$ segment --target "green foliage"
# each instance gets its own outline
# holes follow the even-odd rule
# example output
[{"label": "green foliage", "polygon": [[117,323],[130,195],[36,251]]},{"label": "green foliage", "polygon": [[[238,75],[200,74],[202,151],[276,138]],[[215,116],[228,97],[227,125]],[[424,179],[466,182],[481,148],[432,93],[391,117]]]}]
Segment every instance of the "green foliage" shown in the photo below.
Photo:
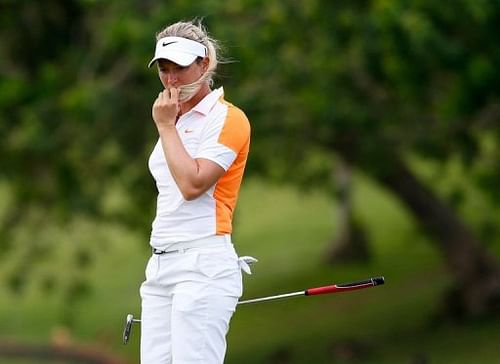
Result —
[{"label": "green foliage", "polygon": [[[275,363],[280,355],[288,357],[290,363],[407,363],[419,356],[426,357],[430,362],[449,363],[498,363],[499,319],[492,317],[482,322],[440,325],[429,318],[439,308],[441,293],[450,283],[451,278],[441,267],[439,255],[398,202],[358,173],[355,177],[354,205],[368,225],[368,231],[374,242],[374,259],[368,264],[342,265],[331,266],[321,262],[327,241],[336,222],[328,195],[318,192],[307,194],[289,187],[274,187],[262,181],[247,178],[242,191],[238,222],[234,240],[239,254],[256,256],[260,261],[253,267],[251,276],[244,275],[245,299],[300,290],[310,286],[344,282],[381,274],[386,276],[386,285],[361,291],[306,298],[305,297],[239,307],[230,324],[227,364]],[[59,280],[70,282],[75,276],[71,271],[72,257],[77,249],[87,248],[93,251],[93,264],[80,271],[80,276],[86,277],[93,290],[73,307],[73,327],[66,335],[70,341],[97,345],[137,364],[140,327],[135,326],[129,345],[124,346],[120,339],[126,313],[140,313],[139,285],[144,278],[144,269],[149,253],[141,236],[121,226],[86,220],[79,217],[70,224],[70,228],[55,228],[41,237],[45,245],[58,247],[55,258],[38,267],[26,295],[19,297],[5,291],[0,302],[2,336],[33,343],[47,343],[62,332],[60,318],[66,313],[66,300],[57,290],[46,293],[39,284],[41,278],[54,267]],[[13,255],[0,268],[0,276],[19,255]],[[479,204],[479,215],[487,215],[487,209]],[[495,237],[491,244],[500,249],[500,241]]]},{"label": "green foliage", "polygon": [[[498,115],[498,45],[494,31],[499,12],[495,1],[458,1],[453,5],[424,1],[354,1],[350,2],[308,1],[282,2],[237,1],[222,5],[217,2],[195,3],[180,1],[164,4],[130,1],[42,1],[11,3],[2,12],[2,77],[0,91],[2,146],[2,174],[14,185],[19,204],[40,203],[57,210],[63,216],[78,211],[121,219],[138,227],[147,225],[142,206],[152,206],[153,187],[143,166],[156,134],[149,120],[149,107],[159,85],[152,71],[144,67],[151,52],[154,33],[166,24],[177,19],[203,16],[212,33],[226,45],[228,55],[238,63],[222,66],[220,81],[225,84],[228,98],[237,101],[251,117],[254,127],[254,141],[250,169],[276,178],[296,180],[303,185],[330,183],[331,150],[334,145],[347,145],[356,160],[365,167],[381,168],[380,150],[390,153],[415,153],[442,161],[459,154],[470,169],[477,169],[477,182],[488,190],[500,178],[495,168],[484,168],[497,163],[500,157],[497,144],[484,151],[483,139],[496,140],[500,133],[496,119]],[[131,192],[132,205],[141,206],[140,212],[128,209],[127,214],[102,210],[106,185],[119,185]]]},{"label": "green foliage", "polygon": [[[42,0],[2,2],[0,8],[0,191],[6,191],[0,218],[0,257],[8,256],[15,245],[26,245],[28,251],[45,252],[28,257],[33,265],[39,264],[55,251],[37,247],[29,233],[20,238],[20,229],[35,235],[52,224],[58,228],[74,224],[81,216],[111,224],[121,224],[147,238],[154,207],[155,189],[145,164],[157,136],[150,117],[150,105],[161,86],[154,71],[146,68],[154,46],[154,34],[169,22],[201,16],[215,38],[221,39],[232,62],[221,66],[218,83],[225,85],[226,98],[243,108],[253,124],[253,139],[248,174],[259,173],[274,179],[313,188],[331,188],[330,170],[335,161],[332,152],[341,149],[369,176],[388,168],[385,155],[426,158],[442,167],[455,160],[486,199],[499,203],[500,126],[499,120],[500,46],[496,34],[500,13],[500,4],[493,0],[459,0],[452,3],[427,0],[403,1],[372,0],[340,1],[315,0],[279,1],[236,0],[228,2],[175,0],[166,2],[138,1]],[[22,291],[29,274],[11,274],[11,289]],[[68,295],[76,297],[87,288],[76,280],[75,287],[63,286]],[[449,199],[459,204],[464,191],[458,182]],[[75,259],[91,266],[95,259],[75,250]],[[22,264],[12,268],[12,272],[23,272]]]},{"label": "green foliage", "polygon": [[[459,153],[464,163],[472,168],[483,159],[480,142],[486,133],[499,140],[500,130],[497,120],[499,113],[499,74],[493,66],[499,62],[499,44],[494,36],[500,10],[497,1],[484,1],[480,7],[473,1],[458,1],[453,4],[428,1],[362,1],[346,2],[298,1],[287,4],[270,0],[263,6],[260,16],[244,18],[235,37],[244,41],[237,58],[247,59],[247,48],[259,50],[258,54],[253,54],[252,62],[238,74],[238,84],[244,91],[243,102],[254,112],[263,114],[263,126],[257,118],[255,144],[266,143],[263,148],[255,147],[259,160],[277,159],[282,156],[294,173],[288,168],[283,169],[287,177],[310,173],[300,161],[309,159],[310,148],[342,146],[364,168],[376,170],[382,168],[380,160],[384,153],[414,153],[443,162]],[[497,181],[498,173],[492,169],[489,176]],[[260,30],[249,34],[245,30],[251,27]],[[498,162],[500,155],[489,156]]]}]

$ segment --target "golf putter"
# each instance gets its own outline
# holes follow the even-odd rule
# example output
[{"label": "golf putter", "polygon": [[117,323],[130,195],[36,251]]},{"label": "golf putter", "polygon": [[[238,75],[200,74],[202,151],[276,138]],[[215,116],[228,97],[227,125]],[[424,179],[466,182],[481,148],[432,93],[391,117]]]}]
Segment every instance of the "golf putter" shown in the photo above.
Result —
[{"label": "golf putter", "polygon": [[[312,296],[326,294],[338,293],[364,289],[382,285],[386,282],[383,276],[369,278],[364,280],[347,283],[330,285],[326,286],[310,288],[306,289],[306,290],[259,298],[242,301],[238,301],[238,305],[250,304],[268,301],[277,300],[299,296]],[[138,319],[134,319],[132,314],[128,314],[123,335],[123,343],[127,344],[129,340],[133,324],[142,322]]]}]

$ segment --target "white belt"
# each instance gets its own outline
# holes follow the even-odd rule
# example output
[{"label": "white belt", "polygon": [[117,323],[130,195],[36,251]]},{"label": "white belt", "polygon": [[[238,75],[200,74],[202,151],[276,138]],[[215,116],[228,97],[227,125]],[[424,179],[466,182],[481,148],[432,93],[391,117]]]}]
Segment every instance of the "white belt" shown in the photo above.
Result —
[{"label": "white belt", "polygon": [[231,235],[216,235],[218,236],[213,236],[182,242],[177,242],[167,245],[167,247],[162,249],[154,248],[153,246],[153,254],[159,255],[177,253],[183,253],[187,250],[195,248],[203,248],[218,247],[231,244]]},{"label": "white belt", "polygon": [[[169,245],[163,249],[152,248],[153,254],[158,255],[170,254],[179,253],[181,254],[190,249],[197,248],[212,248],[224,246],[228,245],[232,245],[230,235],[220,235],[218,236],[213,236],[205,238],[198,239],[190,241],[173,243]],[[248,274],[252,274],[251,271],[250,266],[258,261],[257,259],[250,256],[244,256],[238,258],[238,264],[241,270]]]}]

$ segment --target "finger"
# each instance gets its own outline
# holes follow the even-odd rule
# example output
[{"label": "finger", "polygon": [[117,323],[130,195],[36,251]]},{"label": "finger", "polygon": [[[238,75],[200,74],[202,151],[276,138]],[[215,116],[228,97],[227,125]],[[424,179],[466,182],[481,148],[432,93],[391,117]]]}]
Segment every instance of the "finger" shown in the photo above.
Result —
[{"label": "finger", "polygon": [[159,92],[158,96],[155,101],[155,104],[159,102],[163,99],[163,92]]},{"label": "finger", "polygon": [[180,92],[179,88],[172,88],[171,90],[170,88],[171,96],[172,100],[176,102],[178,101],[179,97],[179,90]]},{"label": "finger", "polygon": [[163,91],[159,93],[158,96],[155,101],[155,104],[161,103],[164,99],[165,95],[164,97],[164,93]]}]

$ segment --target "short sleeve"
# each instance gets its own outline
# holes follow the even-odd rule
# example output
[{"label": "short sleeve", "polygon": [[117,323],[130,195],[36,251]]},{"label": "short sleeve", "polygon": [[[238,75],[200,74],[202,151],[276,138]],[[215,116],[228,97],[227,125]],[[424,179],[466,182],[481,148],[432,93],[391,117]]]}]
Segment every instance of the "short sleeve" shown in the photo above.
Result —
[{"label": "short sleeve", "polygon": [[250,127],[248,119],[242,111],[231,104],[227,103],[225,105],[224,112],[209,123],[203,132],[201,144],[194,158],[202,158],[211,160],[218,164],[227,171],[234,161],[239,153],[248,145],[250,136]]}]

